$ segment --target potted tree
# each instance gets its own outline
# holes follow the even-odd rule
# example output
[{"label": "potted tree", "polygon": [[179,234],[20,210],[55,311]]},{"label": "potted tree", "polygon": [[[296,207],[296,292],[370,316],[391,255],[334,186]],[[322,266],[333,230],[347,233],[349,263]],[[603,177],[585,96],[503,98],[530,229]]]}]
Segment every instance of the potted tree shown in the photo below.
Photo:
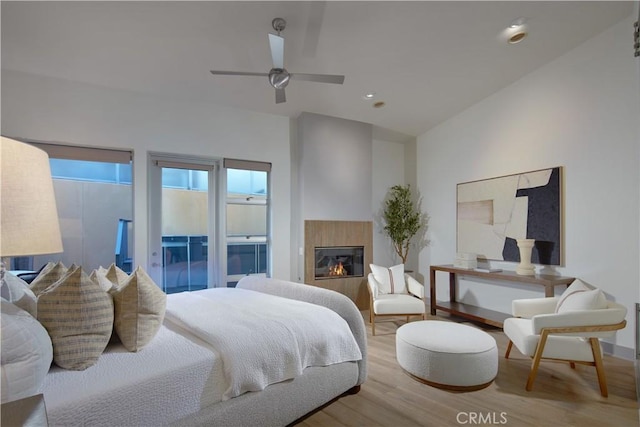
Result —
[{"label": "potted tree", "polygon": [[[394,249],[401,259],[403,264],[406,264],[407,259],[412,238],[420,231],[426,232],[427,218],[426,214],[422,213],[419,208],[420,201],[414,202],[412,197],[410,185],[404,185],[406,186],[396,185],[390,188],[382,213],[382,217],[384,224],[384,229],[392,241]],[[421,242],[426,244],[426,241]]]}]

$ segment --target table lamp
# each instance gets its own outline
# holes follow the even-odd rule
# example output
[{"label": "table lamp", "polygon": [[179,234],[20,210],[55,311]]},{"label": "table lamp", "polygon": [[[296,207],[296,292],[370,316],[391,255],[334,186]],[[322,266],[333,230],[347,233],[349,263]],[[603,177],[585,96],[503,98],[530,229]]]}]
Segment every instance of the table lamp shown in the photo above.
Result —
[{"label": "table lamp", "polygon": [[[31,145],[1,136],[0,150],[0,261],[4,261],[6,257],[25,256],[58,253],[63,251],[55,197],[48,156],[45,152]],[[4,285],[5,264],[0,262],[0,283]]]}]

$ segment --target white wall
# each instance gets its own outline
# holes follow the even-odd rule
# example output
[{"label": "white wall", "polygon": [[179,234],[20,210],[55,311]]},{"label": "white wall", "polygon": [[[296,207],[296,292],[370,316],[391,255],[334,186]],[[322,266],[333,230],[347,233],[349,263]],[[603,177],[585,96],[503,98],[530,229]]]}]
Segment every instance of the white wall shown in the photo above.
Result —
[{"label": "white wall", "polygon": [[371,179],[372,169],[371,156],[372,126],[369,124],[304,112],[298,119],[299,130],[298,134],[299,162],[302,208],[301,214],[303,220],[371,221]]},{"label": "white wall", "polygon": [[88,146],[134,149],[134,213],[135,227],[134,250],[135,262],[147,268],[148,248],[147,156],[149,151],[220,158],[227,157],[272,162],[272,210],[273,244],[272,276],[286,279],[290,279],[290,204],[291,166],[288,118],[255,113],[207,104],[157,98],[139,94],[57,79],[53,79],[7,70],[2,70],[2,135]]},{"label": "white wall", "polygon": [[[634,348],[634,303],[639,299],[639,206],[640,134],[638,126],[640,84],[632,48],[633,19],[629,18],[575,49],[477,104],[418,138],[418,184],[430,213],[430,247],[422,251],[420,261],[422,273],[426,274],[429,264],[451,264],[456,254],[456,183],[557,166],[564,166],[565,216],[564,227],[566,263],[556,273],[580,278],[603,289],[610,298],[627,306],[629,326],[618,333],[615,342],[624,357],[631,356],[627,350]],[[517,297],[541,296],[541,290],[530,292],[531,287],[519,287],[516,291],[510,287],[468,282],[460,287],[463,301],[510,313],[510,301]],[[438,283],[438,299],[447,299],[447,281],[443,276]],[[515,269],[515,264],[506,263],[502,268]]]},{"label": "white wall", "polygon": [[383,222],[381,221],[383,205],[390,187],[405,184],[405,143],[383,141],[374,139],[372,143],[373,150],[372,155],[372,210],[374,223],[373,228],[373,263],[378,265],[389,266],[397,264],[401,261],[393,248],[391,241],[383,228]]},{"label": "white wall", "polygon": [[310,113],[303,113],[295,120],[296,134],[292,138],[292,151],[297,159],[297,163],[291,167],[296,173],[292,175],[292,186],[297,192],[292,196],[295,230],[291,235],[297,243],[297,263],[295,275],[301,282],[304,277],[304,220],[368,221],[372,220],[371,208],[372,204],[371,182],[372,166],[372,125],[364,123]]}]

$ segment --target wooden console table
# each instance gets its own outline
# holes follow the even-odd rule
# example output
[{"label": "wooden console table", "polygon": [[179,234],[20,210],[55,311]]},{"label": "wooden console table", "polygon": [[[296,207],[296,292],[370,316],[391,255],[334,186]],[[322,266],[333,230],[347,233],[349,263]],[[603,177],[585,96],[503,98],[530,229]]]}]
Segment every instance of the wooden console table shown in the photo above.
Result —
[{"label": "wooden console table", "polygon": [[[544,287],[545,297],[554,297],[554,287],[561,285],[569,286],[576,278],[570,277],[537,274],[532,276],[519,275],[514,271],[486,272],[469,269],[457,268],[452,265],[432,265],[430,269],[430,303],[431,315],[435,315],[437,309],[451,314],[494,326],[503,327],[503,321],[512,315],[490,310],[462,303],[456,301],[456,290],[457,276],[477,277],[491,281],[503,281],[530,284]],[[449,272],[449,291],[450,297],[448,302],[436,300],[436,271]]]}]

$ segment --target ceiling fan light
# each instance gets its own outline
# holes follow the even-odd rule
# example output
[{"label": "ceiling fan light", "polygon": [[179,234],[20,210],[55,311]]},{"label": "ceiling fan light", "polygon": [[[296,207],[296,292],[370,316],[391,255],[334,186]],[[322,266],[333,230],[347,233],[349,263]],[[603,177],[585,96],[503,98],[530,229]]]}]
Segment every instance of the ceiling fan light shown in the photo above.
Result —
[{"label": "ceiling fan light", "polygon": [[290,75],[285,69],[281,69],[273,68],[269,73],[269,81],[272,86],[276,89],[283,89],[287,86],[290,79]]}]

